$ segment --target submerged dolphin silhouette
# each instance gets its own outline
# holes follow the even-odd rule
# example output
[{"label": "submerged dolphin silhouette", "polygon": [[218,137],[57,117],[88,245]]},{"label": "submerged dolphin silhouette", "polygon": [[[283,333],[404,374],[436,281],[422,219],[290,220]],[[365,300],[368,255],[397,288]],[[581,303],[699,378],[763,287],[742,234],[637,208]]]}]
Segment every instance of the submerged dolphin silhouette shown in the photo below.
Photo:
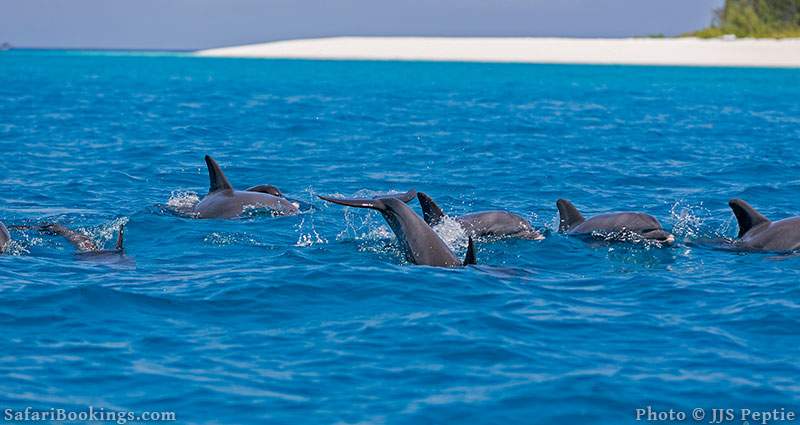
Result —
[{"label": "submerged dolphin silhouette", "polygon": [[268,187],[274,188],[275,192],[266,189],[267,186],[255,186],[252,190],[238,191],[234,189],[214,159],[206,154],[205,159],[208,168],[210,184],[208,193],[193,209],[199,218],[234,218],[240,216],[246,206],[261,207],[267,208],[279,215],[293,215],[299,212],[297,207],[281,195],[273,194],[281,192],[273,186]]},{"label": "submerged dolphin silhouette", "polygon": [[763,251],[786,252],[800,249],[800,217],[792,217],[773,222],[768,219],[743,200],[739,199],[733,199],[729,201],[729,205],[736,217],[739,229],[734,245],[739,248],[754,251]]},{"label": "submerged dolphin silhouette", "polygon": [[[498,238],[513,237],[537,240],[545,239],[540,232],[536,231],[528,221],[519,215],[504,210],[495,210],[472,213],[454,218],[469,235],[476,238],[489,237]],[[425,222],[432,226],[439,224],[446,215],[437,204],[425,192],[418,192],[417,196],[422,209]]]},{"label": "submerged dolphin silhouette", "polygon": [[570,235],[607,238],[626,240],[631,236],[642,239],[655,241],[664,244],[672,244],[675,240],[675,236],[664,230],[656,218],[647,214],[635,212],[621,212],[604,214],[585,219],[570,201],[560,198],[557,203],[560,219],[559,232]]},{"label": "submerged dolphin silhouette", "polygon": [[476,264],[474,244],[470,236],[466,257],[463,262],[458,260],[453,252],[441,238],[410,208],[405,204],[417,195],[413,189],[404,194],[378,197],[370,199],[358,198],[337,199],[318,195],[322,200],[351,207],[374,209],[381,213],[395,234],[408,261],[414,264],[443,267],[458,267]]},{"label": "submerged dolphin silhouette", "polygon": [[11,241],[10,235],[7,229],[4,224],[0,221],[0,254],[4,253],[8,247]]},{"label": "submerged dolphin silhouette", "polygon": [[97,257],[117,255],[124,255],[124,225],[120,225],[115,248],[110,250],[104,249],[88,237],[84,235],[59,224],[53,223],[48,223],[40,226],[35,226],[40,232],[63,237],[77,249],[77,255],[84,257]]}]

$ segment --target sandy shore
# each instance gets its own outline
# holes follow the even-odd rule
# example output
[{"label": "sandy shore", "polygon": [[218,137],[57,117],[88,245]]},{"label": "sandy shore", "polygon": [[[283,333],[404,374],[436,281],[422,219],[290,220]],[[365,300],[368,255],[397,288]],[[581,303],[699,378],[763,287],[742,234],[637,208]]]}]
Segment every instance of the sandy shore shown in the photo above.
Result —
[{"label": "sandy shore", "polygon": [[771,40],[741,39],[736,40],[679,38],[580,39],[560,38],[446,38],[424,37],[337,37],[329,38],[292,40],[197,51],[199,56],[268,58],[371,60],[398,60],[543,63],[658,65],[780,67],[800,67],[800,39]]}]

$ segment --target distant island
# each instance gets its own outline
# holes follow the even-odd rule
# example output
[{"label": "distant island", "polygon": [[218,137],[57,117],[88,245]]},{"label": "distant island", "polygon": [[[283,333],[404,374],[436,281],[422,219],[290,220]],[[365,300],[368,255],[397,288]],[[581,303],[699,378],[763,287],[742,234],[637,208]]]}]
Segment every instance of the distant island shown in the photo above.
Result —
[{"label": "distant island", "polygon": [[789,38],[800,37],[800,0],[726,0],[724,6],[715,11],[715,18],[710,27],[685,35],[705,38],[712,38],[730,35],[738,37],[767,38]]}]

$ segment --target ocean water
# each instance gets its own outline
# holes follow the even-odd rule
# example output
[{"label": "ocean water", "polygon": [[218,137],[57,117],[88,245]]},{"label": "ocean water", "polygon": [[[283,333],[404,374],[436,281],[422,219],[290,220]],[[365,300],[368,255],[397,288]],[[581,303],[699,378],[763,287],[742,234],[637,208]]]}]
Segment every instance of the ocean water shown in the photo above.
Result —
[{"label": "ocean water", "polygon": [[[280,61],[61,52],[0,52],[0,219],[8,225],[55,221],[78,229],[111,248],[118,225],[126,223],[126,257],[87,261],[59,238],[14,230],[12,251],[0,257],[0,408],[6,409],[174,412],[179,423],[392,424],[451,423],[634,424],[636,408],[690,412],[695,408],[715,408],[800,409],[800,257],[722,251],[701,242],[737,233],[727,199],[741,196],[773,220],[800,214],[800,70],[433,63]],[[478,266],[455,270],[406,265],[380,214],[322,203],[315,194],[362,195],[411,189],[428,192],[450,214],[502,208],[523,214],[548,235],[544,241],[502,241],[478,243]],[[174,213],[206,194],[208,182],[203,155],[215,156],[236,188],[270,183],[314,208],[298,216],[276,218],[255,210],[240,220],[194,220]],[[633,244],[586,243],[557,234],[555,200],[570,198],[586,215],[629,209],[651,213],[679,237],[669,249]],[[460,257],[466,238],[456,226],[437,228]]]}]

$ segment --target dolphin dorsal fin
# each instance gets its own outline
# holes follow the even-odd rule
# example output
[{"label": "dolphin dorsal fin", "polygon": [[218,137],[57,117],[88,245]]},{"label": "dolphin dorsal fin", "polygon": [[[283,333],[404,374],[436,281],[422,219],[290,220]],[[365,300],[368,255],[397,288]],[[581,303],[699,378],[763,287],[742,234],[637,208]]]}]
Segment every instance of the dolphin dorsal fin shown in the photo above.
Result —
[{"label": "dolphin dorsal fin", "polygon": [[230,190],[234,189],[215,160],[207,154],[205,160],[208,168],[210,184],[209,193],[222,190]]},{"label": "dolphin dorsal fin", "polygon": [[124,229],[125,225],[121,224],[119,229],[118,236],[115,248],[116,250],[121,251],[125,248],[123,248],[124,236]]},{"label": "dolphin dorsal fin", "polygon": [[574,205],[570,201],[563,199],[559,199],[557,202],[557,206],[559,213],[560,220],[559,225],[559,232],[565,232],[584,222],[584,218]]},{"label": "dolphin dorsal fin", "polygon": [[417,197],[420,203],[422,209],[425,222],[432,226],[436,225],[441,222],[445,215],[438,205],[424,192],[418,192]]},{"label": "dolphin dorsal fin", "polygon": [[769,223],[771,221],[757,211],[745,201],[740,199],[733,199],[728,202],[736,217],[738,223],[739,231],[737,238],[740,238],[755,227],[765,223]]},{"label": "dolphin dorsal fin", "polygon": [[471,236],[468,239],[468,246],[467,250],[463,264],[464,266],[477,264],[474,242]]}]

